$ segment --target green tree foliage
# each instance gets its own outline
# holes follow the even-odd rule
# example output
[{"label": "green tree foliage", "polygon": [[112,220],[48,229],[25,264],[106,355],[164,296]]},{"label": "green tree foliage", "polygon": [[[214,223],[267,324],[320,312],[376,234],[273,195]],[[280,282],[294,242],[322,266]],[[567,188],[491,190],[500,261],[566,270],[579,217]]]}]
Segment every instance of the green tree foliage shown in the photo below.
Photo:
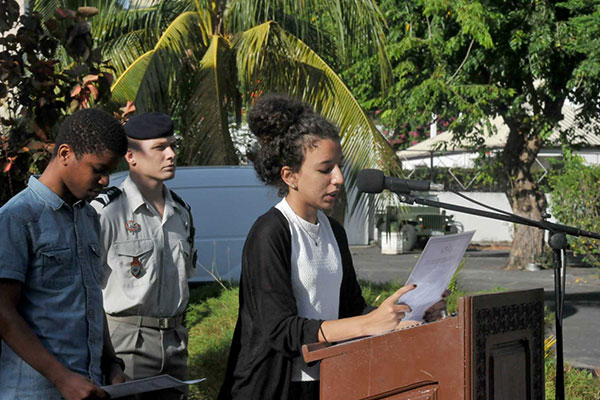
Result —
[{"label": "green tree foliage", "polygon": [[[405,1],[383,0],[381,6],[390,27],[388,35],[388,51],[396,80],[385,100],[378,100],[379,93],[371,93],[362,85],[358,93],[364,104],[381,108],[383,121],[395,129],[405,126],[413,129],[430,123],[434,114],[437,119],[451,122],[447,128],[454,132],[454,139],[474,148],[480,148],[486,135],[496,134],[489,121],[498,115],[509,128],[508,140],[501,157],[501,163],[509,180],[509,198],[515,213],[539,220],[546,205],[544,197],[531,173],[531,168],[539,151],[547,142],[551,132],[559,129],[562,105],[568,100],[581,106],[577,119],[582,125],[599,114],[600,106],[598,94],[600,86],[600,2],[596,0],[585,1],[575,0],[561,1],[539,0],[500,1],[432,0]],[[523,265],[542,251],[542,233],[538,229],[516,226],[510,264]],[[561,132],[562,143],[569,144],[573,138],[573,130],[565,130]]]},{"label": "green tree foliage", "polygon": [[0,2],[0,34],[0,100],[2,107],[2,115],[0,137],[0,185],[3,189],[0,196],[0,204],[4,204],[8,199],[24,187],[29,173],[41,173],[50,158],[58,125],[66,114],[94,103],[100,103],[110,95],[110,85],[113,79],[106,64],[102,62],[99,50],[93,47],[87,20],[98,12],[95,8],[82,7],[75,11],[59,8],[52,17],[43,21],[40,15],[35,13],[20,16],[19,7],[16,1],[9,0]]},{"label": "green tree foliage", "polygon": [[[92,28],[93,35],[102,45],[117,70],[118,77],[112,87],[113,101],[120,103],[133,100],[138,111],[161,110],[175,116],[177,126],[183,137],[179,161],[184,164],[237,164],[237,159],[229,132],[231,124],[240,122],[245,108],[263,93],[274,92],[287,93],[302,98],[339,126],[348,167],[347,173],[350,185],[358,169],[368,167],[393,168],[397,166],[397,159],[389,144],[380,134],[336,72],[350,65],[358,55],[374,55],[383,69],[381,85],[385,87],[389,69],[384,51],[383,17],[373,0],[278,1],[220,0],[143,2],[149,6],[133,1],[127,10],[116,1],[87,1],[100,9],[99,24]],[[45,14],[58,5],[68,5],[74,1],[47,0],[35,2],[36,9]]]},{"label": "green tree foliage", "polygon": [[[548,181],[551,192],[551,207],[553,216],[562,223],[578,227],[591,232],[600,232],[600,166],[587,166],[579,156],[567,156],[564,162],[563,168],[557,169],[549,176]],[[571,248],[575,254],[583,255],[585,261],[600,268],[600,248],[598,239],[580,237],[568,237]]]}]

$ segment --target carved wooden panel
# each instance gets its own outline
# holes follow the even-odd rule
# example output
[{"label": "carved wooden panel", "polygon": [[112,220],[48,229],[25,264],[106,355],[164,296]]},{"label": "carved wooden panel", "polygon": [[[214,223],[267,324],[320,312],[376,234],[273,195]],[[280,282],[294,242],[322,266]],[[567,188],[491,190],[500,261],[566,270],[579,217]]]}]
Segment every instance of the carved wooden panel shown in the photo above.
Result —
[{"label": "carved wooden panel", "polygon": [[531,389],[529,383],[531,379],[531,354],[528,340],[517,340],[512,342],[502,343],[491,347],[489,351],[489,372],[488,391],[490,395],[489,400],[504,399],[531,399]]},{"label": "carved wooden panel", "polygon": [[543,322],[543,302],[536,301],[528,303],[512,304],[495,307],[490,307],[474,310],[473,341],[474,382],[473,398],[479,400],[542,400],[544,395]]}]

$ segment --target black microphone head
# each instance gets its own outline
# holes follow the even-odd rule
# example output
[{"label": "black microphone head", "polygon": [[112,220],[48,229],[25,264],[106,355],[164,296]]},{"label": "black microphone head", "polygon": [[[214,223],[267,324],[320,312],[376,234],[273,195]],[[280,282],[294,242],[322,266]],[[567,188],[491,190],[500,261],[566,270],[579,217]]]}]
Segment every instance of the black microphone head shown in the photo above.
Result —
[{"label": "black microphone head", "polygon": [[358,172],[356,183],[359,191],[366,193],[380,193],[384,190],[385,176],[383,172],[379,170],[375,169],[364,169]]}]

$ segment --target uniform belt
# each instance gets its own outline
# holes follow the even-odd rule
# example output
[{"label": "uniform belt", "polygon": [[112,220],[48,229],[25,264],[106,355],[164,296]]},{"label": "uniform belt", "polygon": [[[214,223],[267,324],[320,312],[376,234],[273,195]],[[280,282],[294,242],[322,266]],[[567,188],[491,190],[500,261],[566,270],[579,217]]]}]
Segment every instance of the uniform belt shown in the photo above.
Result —
[{"label": "uniform belt", "polygon": [[174,317],[166,318],[161,318],[142,316],[121,316],[123,317],[109,315],[107,314],[106,316],[108,320],[135,325],[139,327],[145,327],[159,329],[170,329],[175,328],[181,326],[183,319],[183,314]]}]

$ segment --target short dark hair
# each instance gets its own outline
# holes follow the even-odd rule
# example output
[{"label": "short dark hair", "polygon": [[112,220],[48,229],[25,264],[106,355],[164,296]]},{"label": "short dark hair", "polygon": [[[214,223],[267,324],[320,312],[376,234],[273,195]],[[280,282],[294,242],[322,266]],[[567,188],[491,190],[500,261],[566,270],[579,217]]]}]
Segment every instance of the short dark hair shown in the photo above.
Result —
[{"label": "short dark hair", "polygon": [[289,189],[281,177],[281,170],[283,166],[288,166],[294,171],[298,171],[302,166],[306,149],[313,147],[318,140],[325,139],[339,140],[339,132],[335,125],[316,112],[307,104],[301,101],[285,95],[268,95],[260,98],[249,112],[248,117],[248,124],[251,131],[260,140],[260,148],[257,154],[254,166],[259,177],[267,184],[278,187],[280,196],[285,195]]},{"label": "short dark hair", "polygon": [[112,116],[108,113],[102,110],[93,108],[79,110],[67,117],[61,125],[55,144],[54,156],[56,156],[59,146],[63,144],[69,145],[78,159],[85,154],[98,154],[108,150],[118,156],[124,156],[127,150],[127,139],[122,125]]},{"label": "short dark hair", "polygon": [[128,149],[128,150],[132,150],[139,151],[141,150],[140,141],[140,140],[127,137]]}]

